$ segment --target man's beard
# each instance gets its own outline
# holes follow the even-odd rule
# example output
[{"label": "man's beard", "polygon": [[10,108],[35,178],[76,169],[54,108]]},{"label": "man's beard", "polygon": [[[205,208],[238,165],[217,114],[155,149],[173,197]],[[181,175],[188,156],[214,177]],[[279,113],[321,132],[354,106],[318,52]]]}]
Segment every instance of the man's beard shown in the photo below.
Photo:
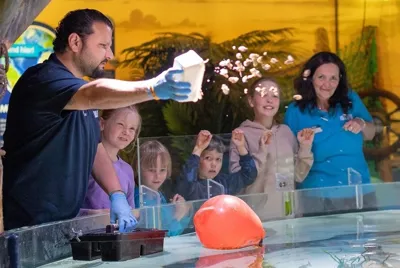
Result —
[{"label": "man's beard", "polygon": [[105,73],[104,69],[99,66],[102,64],[107,62],[105,61],[101,62],[92,72],[91,75],[88,76],[93,79],[102,78],[104,77]]},{"label": "man's beard", "polygon": [[79,67],[82,74],[84,76],[88,77],[92,79],[102,78],[103,77],[105,72],[103,68],[100,67],[100,65],[107,62],[106,60],[105,60],[101,62],[94,68],[89,64],[86,62],[81,58],[80,60],[79,58]]}]

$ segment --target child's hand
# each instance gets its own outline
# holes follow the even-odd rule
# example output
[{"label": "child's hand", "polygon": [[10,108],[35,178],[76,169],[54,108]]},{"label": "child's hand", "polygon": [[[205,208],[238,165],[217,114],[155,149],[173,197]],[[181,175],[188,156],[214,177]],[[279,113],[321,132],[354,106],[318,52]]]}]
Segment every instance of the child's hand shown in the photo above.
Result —
[{"label": "child's hand", "polygon": [[266,149],[267,147],[267,145],[271,144],[272,140],[272,138],[273,134],[271,130],[266,130],[262,135],[260,139],[260,146],[262,149]]},{"label": "child's hand", "polygon": [[179,202],[185,202],[185,200],[181,195],[177,194],[176,193],[172,199],[171,198],[171,203],[175,204]]},{"label": "child's hand", "polygon": [[190,210],[190,206],[189,205],[184,202],[186,202],[184,198],[180,195],[179,194],[175,194],[175,196],[171,199],[171,203],[174,204],[175,204],[175,218],[178,220],[182,219],[189,211]]},{"label": "child's hand", "polygon": [[201,130],[198,135],[197,138],[194,150],[193,149],[193,154],[196,154],[200,156],[201,153],[206,149],[210,142],[212,137],[212,135],[209,131],[205,130]]},{"label": "child's hand", "polygon": [[232,142],[236,147],[239,152],[240,155],[246,155],[248,152],[246,148],[245,147],[245,139],[243,131],[239,129],[235,129],[232,133],[232,137],[231,140]]},{"label": "child's hand", "polygon": [[311,146],[313,142],[315,133],[313,129],[309,128],[306,128],[297,133],[297,138],[300,145]]}]

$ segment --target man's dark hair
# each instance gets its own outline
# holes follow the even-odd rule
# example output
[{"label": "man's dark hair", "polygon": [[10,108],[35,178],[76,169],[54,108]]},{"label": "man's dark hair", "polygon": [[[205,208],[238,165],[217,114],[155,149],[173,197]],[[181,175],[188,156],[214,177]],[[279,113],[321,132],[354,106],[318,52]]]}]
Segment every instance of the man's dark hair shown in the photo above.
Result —
[{"label": "man's dark hair", "polygon": [[62,53],[66,50],[68,43],[68,39],[71,34],[74,33],[78,34],[83,40],[88,36],[94,32],[92,27],[94,22],[100,22],[104,23],[112,29],[113,29],[112,21],[99,11],[92,9],[82,9],[69,12],[60,22],[58,26],[55,31],[56,32],[56,36],[53,42],[53,48],[54,52]]}]

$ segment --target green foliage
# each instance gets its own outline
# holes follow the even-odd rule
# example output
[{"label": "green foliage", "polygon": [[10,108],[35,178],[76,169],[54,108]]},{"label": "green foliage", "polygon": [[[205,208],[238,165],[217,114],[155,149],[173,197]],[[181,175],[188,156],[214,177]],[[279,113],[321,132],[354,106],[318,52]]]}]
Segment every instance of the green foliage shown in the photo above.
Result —
[{"label": "green foliage", "polygon": [[210,37],[197,33],[192,33],[187,35],[179,33],[163,32],[164,33],[159,33],[157,37],[150,41],[137,46],[125,49],[121,52],[126,58],[120,62],[120,66],[124,67],[139,68],[143,69],[146,78],[151,78],[172,66],[175,57],[191,49],[197,51],[201,56],[205,57],[203,51],[210,50],[217,55],[223,52],[223,49],[218,46],[220,45],[211,43]]},{"label": "green foliage", "polygon": [[191,104],[187,103],[183,103],[179,105],[173,105],[173,102],[168,102],[163,108],[163,112],[164,118],[168,118],[167,125],[168,129],[173,129],[175,135],[184,135],[188,132],[192,133],[196,132],[197,128],[196,129],[196,124],[198,120],[198,115],[197,111],[193,108]]},{"label": "green foliage", "polygon": [[140,137],[154,137],[165,136],[168,131],[167,126],[162,113],[162,109],[166,102],[164,101],[160,101],[156,102],[156,101],[143,103],[139,105],[139,112],[142,118],[142,126],[141,130]]},{"label": "green foliage", "polygon": [[343,60],[346,66],[349,82],[353,89],[357,91],[373,89],[374,77],[377,71],[377,57],[376,34],[376,27],[368,26],[363,29],[361,36],[346,46],[338,52],[339,55]]},{"label": "green foliage", "polygon": [[184,135],[186,136],[176,136],[170,137],[170,143],[171,153],[177,156],[178,157],[172,158],[175,160],[174,167],[174,171],[175,177],[179,175],[182,169],[181,168],[184,164],[184,163],[190,156],[193,150],[195,140],[196,136],[190,136]]}]

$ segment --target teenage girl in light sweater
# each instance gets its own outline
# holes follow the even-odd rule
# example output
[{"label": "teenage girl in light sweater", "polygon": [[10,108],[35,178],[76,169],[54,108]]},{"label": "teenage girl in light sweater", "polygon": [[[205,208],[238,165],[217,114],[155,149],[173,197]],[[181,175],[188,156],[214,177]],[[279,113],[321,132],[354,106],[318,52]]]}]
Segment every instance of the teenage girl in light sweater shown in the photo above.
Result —
[{"label": "teenage girl in light sweater", "polygon": [[[283,192],[295,189],[295,182],[302,182],[307,175],[313,163],[313,156],[311,149],[314,137],[314,129],[303,129],[295,138],[291,130],[286,125],[277,123],[275,119],[277,113],[280,105],[280,88],[276,81],[270,78],[260,78],[253,83],[249,89],[248,96],[248,102],[254,113],[254,119],[244,121],[239,127],[244,133],[246,140],[246,148],[251,154],[256,162],[258,175],[254,183],[248,186],[241,194],[258,194],[265,193],[262,195],[254,195],[249,197],[253,208],[262,220],[281,218],[291,213],[285,203],[285,196]],[[230,172],[236,172],[240,169],[239,160],[239,154],[235,147],[231,146],[230,155]],[[269,131],[270,135],[267,141],[267,150],[260,150],[260,138],[265,131]]]}]

